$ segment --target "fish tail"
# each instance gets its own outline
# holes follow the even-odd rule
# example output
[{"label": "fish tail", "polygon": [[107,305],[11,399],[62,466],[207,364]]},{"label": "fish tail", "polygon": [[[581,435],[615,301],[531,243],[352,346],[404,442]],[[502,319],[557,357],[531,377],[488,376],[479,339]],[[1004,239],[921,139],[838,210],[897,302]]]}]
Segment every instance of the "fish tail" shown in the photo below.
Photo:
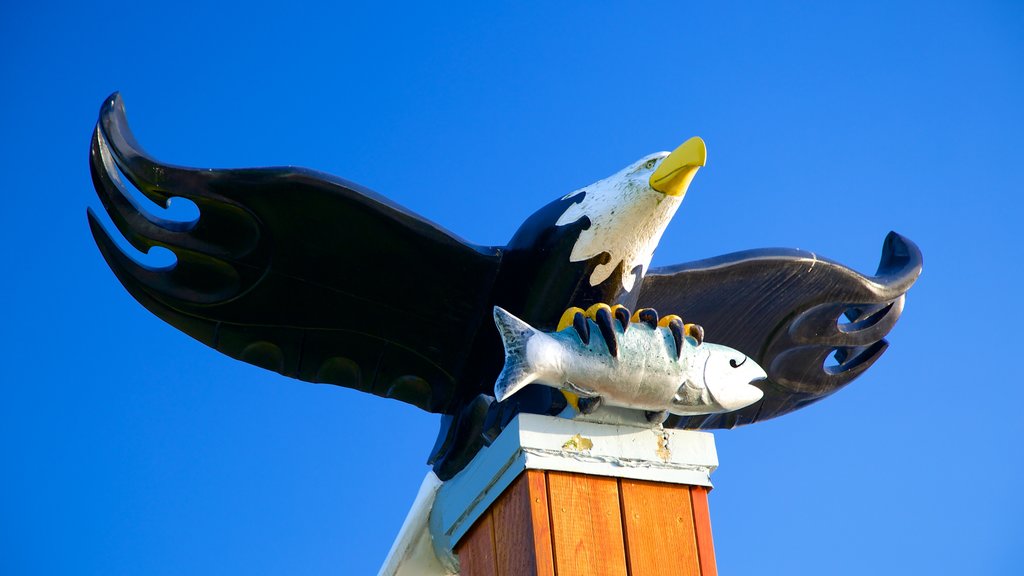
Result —
[{"label": "fish tail", "polygon": [[505,351],[505,364],[495,384],[494,390],[496,399],[500,402],[538,379],[538,373],[530,360],[527,349],[528,342],[534,338],[545,336],[539,331],[499,306],[494,306],[493,313],[495,324],[501,336]]}]

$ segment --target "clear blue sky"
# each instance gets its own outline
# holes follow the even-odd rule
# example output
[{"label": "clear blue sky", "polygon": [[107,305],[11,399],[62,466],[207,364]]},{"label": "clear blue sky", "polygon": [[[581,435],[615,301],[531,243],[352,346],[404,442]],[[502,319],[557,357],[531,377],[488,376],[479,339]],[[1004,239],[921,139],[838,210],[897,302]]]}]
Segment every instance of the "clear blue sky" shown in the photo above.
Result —
[{"label": "clear blue sky", "polygon": [[4,216],[0,227],[3,367],[0,406],[0,572],[7,574],[369,574],[384,557],[425,472],[438,418],[404,405],[334,387],[299,383],[223,357],[159,321],[129,297],[103,263],[87,231],[85,206],[97,206],[86,165],[89,138],[102,98],[120,89],[139,141],[157,157],[176,164],[221,167],[297,164],[354,179],[479,244],[503,244],[531,211],[652,151],[671,149],[693,134],[704,137],[710,154],[654,258],[659,266],[755,247],[800,247],[873,273],[883,237],[891,228],[918,242],[925,254],[925,269],[879,363],[851,386],[817,405],[778,420],[716,434],[721,462],[710,506],[722,574],[982,574],[1017,574],[1024,563],[1021,362],[1022,134],[1024,130],[1024,12],[1019,2],[665,3],[529,3],[518,7],[440,6],[342,7],[291,2],[213,6],[192,2],[59,4],[4,2],[0,10],[0,147]]}]

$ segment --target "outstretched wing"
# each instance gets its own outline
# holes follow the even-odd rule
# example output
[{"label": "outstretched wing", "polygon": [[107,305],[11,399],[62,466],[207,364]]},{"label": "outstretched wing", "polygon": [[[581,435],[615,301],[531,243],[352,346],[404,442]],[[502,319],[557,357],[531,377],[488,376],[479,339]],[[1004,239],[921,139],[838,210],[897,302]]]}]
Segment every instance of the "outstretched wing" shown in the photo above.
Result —
[{"label": "outstretched wing", "polygon": [[763,400],[739,411],[717,415],[674,418],[665,425],[689,428],[729,428],[779,416],[807,405],[837,391],[867,369],[888,347],[883,337],[891,330],[903,309],[905,293],[919,276],[922,266],[922,254],[912,242],[892,231],[884,241],[881,262],[875,277],[864,276],[840,264],[805,251],[772,249],[741,252],[678,266],[655,269],[644,280],[638,305],[681,314],[686,321],[703,325],[709,341],[733,347],[757,361],[768,373],[768,381],[759,383],[764,392]]},{"label": "outstretched wing", "polygon": [[[90,210],[89,221],[95,239],[107,263],[134,298],[163,320],[226,355],[303,380],[335,384],[405,401],[429,411],[449,411],[461,365],[477,329],[490,312],[486,302],[500,263],[500,250],[470,245],[434,224],[353,183],[296,167],[212,171],[159,164],[140,148],[129,130],[121,98],[115,93],[103,105],[91,145],[91,171],[98,195],[117,228],[132,245],[144,252],[157,245],[173,251],[177,263],[160,269],[141,265],[120,250]],[[127,194],[125,179],[160,206],[174,196],[189,199],[199,207],[199,219],[189,223],[167,221],[148,213]]]}]

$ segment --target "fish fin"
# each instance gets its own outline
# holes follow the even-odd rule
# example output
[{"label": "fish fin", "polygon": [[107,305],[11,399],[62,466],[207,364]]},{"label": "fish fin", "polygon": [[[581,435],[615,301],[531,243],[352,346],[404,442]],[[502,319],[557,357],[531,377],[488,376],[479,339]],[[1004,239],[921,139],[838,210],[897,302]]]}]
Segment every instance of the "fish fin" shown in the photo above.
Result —
[{"label": "fish fin", "polygon": [[538,375],[530,364],[527,354],[527,343],[533,338],[540,335],[539,331],[499,306],[495,306],[493,312],[495,324],[501,336],[505,351],[505,364],[494,386],[495,397],[499,402],[510,396],[536,380]]},{"label": "fish fin", "polygon": [[603,402],[602,397],[598,396],[592,397],[581,397],[579,401],[579,411],[583,414],[590,414],[597,410]]},{"label": "fish fin", "polygon": [[659,425],[663,424],[669,415],[669,413],[666,409],[662,411],[645,411],[645,417],[649,423]]}]

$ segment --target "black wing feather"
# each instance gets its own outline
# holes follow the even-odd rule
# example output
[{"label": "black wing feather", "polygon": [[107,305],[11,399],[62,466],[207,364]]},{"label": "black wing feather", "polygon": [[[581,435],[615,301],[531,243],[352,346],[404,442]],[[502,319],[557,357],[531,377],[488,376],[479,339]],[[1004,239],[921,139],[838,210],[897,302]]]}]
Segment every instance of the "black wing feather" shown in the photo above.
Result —
[{"label": "black wing feather", "polygon": [[[501,260],[501,250],[471,245],[434,224],[351,182],[301,168],[214,170],[179,167],[158,163],[141,149],[130,132],[121,99],[116,93],[104,103],[93,139],[90,162],[95,188],[114,224],[133,246],[144,252],[157,245],[168,249],[176,255],[177,263],[160,269],[141,265],[122,252],[90,211],[90,227],[104,258],[132,296],[159,317],[202,342],[230,356],[306,381],[331,383],[399,399],[437,413],[450,410],[465,355],[487,314],[487,299]],[[197,204],[200,218],[189,223],[162,220],[146,212],[130,196],[121,174],[152,201],[164,206],[170,197],[183,197]]]},{"label": "black wing feather", "polygon": [[[892,231],[885,239],[881,263],[875,277],[866,277],[840,264],[801,250],[769,249],[741,252],[682,265],[655,269],[644,279],[638,305],[680,314],[688,321],[704,326],[709,341],[733,347],[757,361],[769,374],[766,382],[759,383],[765,394],[761,401],[741,410],[725,414],[684,418],[674,417],[665,425],[690,428],[729,428],[783,415],[833,393],[861,374],[885,351],[887,344],[883,337],[891,330],[903,309],[905,294],[922,270],[922,252],[909,240]],[[834,352],[838,365],[826,366],[826,361]]]}]

